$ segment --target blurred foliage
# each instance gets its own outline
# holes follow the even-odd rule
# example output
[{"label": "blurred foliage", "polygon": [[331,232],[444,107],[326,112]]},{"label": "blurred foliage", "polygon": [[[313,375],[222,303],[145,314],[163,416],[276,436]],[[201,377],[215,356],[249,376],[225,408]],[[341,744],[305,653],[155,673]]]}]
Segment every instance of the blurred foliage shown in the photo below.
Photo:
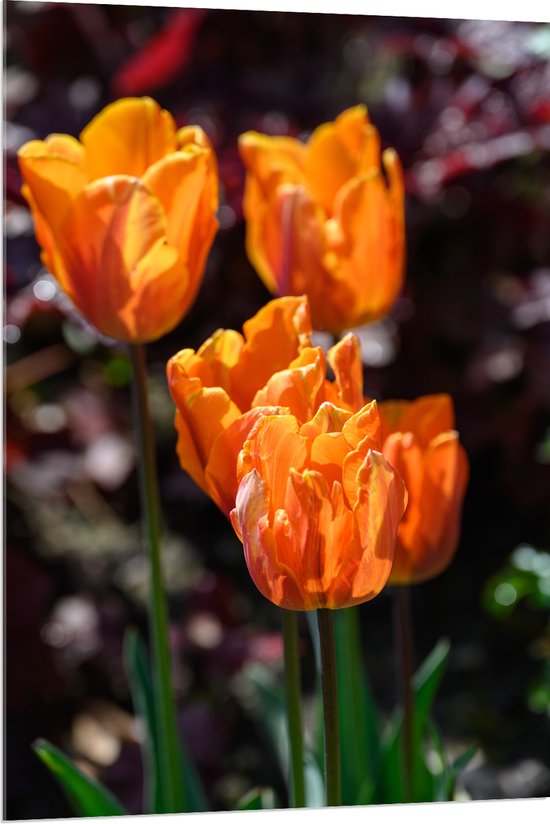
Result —
[{"label": "blurred foliage", "polygon": [[[549,794],[548,661],[543,655],[547,590],[543,573],[511,563],[496,577],[517,546],[550,546],[550,382],[550,26],[542,24],[343,15],[197,10],[7,0],[5,27],[5,207],[6,521],[7,818],[65,817],[71,809],[29,747],[41,735],[78,759],[79,768],[105,784],[131,813],[143,812],[140,737],[122,657],[124,628],[131,624],[145,637],[146,570],[139,539],[137,486],[129,396],[127,352],[85,324],[41,265],[29,214],[21,195],[16,153],[23,142],[55,132],[78,133],[100,108],[119,95],[150,94],[173,113],[179,125],[200,123],[215,145],[221,177],[220,228],[196,304],[176,330],[147,348],[165,521],[165,559],[180,726],[212,810],[270,804],[268,786],[286,804],[285,777],[254,713],[243,702],[241,677],[254,664],[269,668],[281,678],[281,642],[277,611],[259,597],[244,567],[241,547],[224,518],[178,467],[172,406],[163,377],[166,360],[182,347],[197,347],[218,327],[239,328],[269,297],[245,256],[241,206],[243,175],[235,138],[246,129],[303,136],[353,103],[365,101],[386,145],[394,146],[403,160],[407,189],[408,281],[391,316],[360,331],[367,393],[393,399],[446,390],[455,398],[458,428],[472,464],[460,548],[448,571],[411,592],[418,661],[422,661],[442,635],[453,641],[445,677],[432,707],[431,731],[424,743],[432,761],[447,764],[447,790],[466,747],[478,742],[478,754],[459,782],[459,791],[478,798]],[[386,722],[395,704],[389,598],[384,593],[360,611],[372,697]],[[304,685],[310,719],[318,716],[314,650],[302,626]],[[311,761],[318,764],[319,742],[311,722]]]},{"label": "blurred foliage", "polygon": [[[484,606],[489,613],[509,627],[511,632],[516,632],[529,638],[528,651],[531,658],[540,661],[539,673],[530,682],[526,691],[526,703],[533,712],[550,717],[550,552],[538,550],[529,545],[520,545],[514,550],[505,567],[488,580],[484,593]],[[543,623],[531,619],[531,612],[542,614]],[[516,613],[523,613],[520,617]]]}]

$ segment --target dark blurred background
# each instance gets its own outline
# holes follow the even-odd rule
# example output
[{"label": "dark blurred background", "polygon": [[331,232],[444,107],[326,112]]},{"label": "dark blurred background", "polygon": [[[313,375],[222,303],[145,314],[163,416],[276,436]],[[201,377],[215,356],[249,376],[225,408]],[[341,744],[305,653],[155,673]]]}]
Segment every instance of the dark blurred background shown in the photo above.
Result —
[{"label": "dark blurred background", "polygon": [[[76,135],[105,104],[119,96],[150,94],[181,124],[198,122],[210,136],[218,155],[222,189],[220,228],[196,304],[176,330],[148,348],[166,533],[165,552],[181,728],[207,789],[212,809],[228,809],[253,784],[283,785],[251,708],[243,672],[251,662],[281,669],[278,611],[258,594],[246,571],[240,545],[224,518],[177,465],[172,407],[164,378],[165,361],[181,347],[196,347],[218,327],[239,328],[269,297],[245,256],[241,206],[243,175],[235,140],[245,129],[302,136],[356,102],[365,102],[385,144],[396,148],[407,172],[408,280],[389,318],[361,330],[367,393],[384,399],[450,391],[455,401],[458,428],[472,465],[460,546],[451,567],[434,581],[412,588],[417,664],[443,635],[453,643],[449,666],[434,709],[450,753],[477,742],[479,753],[460,783],[460,797],[491,798],[550,795],[549,713],[550,692],[550,26],[541,24],[12,2],[5,5],[6,301],[3,329],[6,371],[6,818],[66,817],[71,809],[29,747],[38,735],[50,739],[108,785],[134,813],[141,812],[140,742],[121,658],[123,629],[131,623],[145,633],[146,562],[141,546],[129,388],[130,366],[123,346],[100,340],[74,313],[41,265],[28,210],[21,196],[16,151],[25,141],[59,131]],[[395,704],[390,593],[361,608],[366,659],[378,704],[388,714]],[[314,666],[305,621],[302,628],[305,692],[312,689]]]}]

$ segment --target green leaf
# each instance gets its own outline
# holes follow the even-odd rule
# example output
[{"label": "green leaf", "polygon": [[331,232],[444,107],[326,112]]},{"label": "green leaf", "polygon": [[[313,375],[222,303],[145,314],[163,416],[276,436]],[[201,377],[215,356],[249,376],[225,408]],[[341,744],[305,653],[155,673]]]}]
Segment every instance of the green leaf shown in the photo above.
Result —
[{"label": "green leaf", "polygon": [[290,764],[290,754],[284,694],[282,688],[276,683],[270,670],[265,666],[257,663],[246,666],[246,677],[253,686],[257,702],[257,708],[256,715],[259,719],[267,735],[268,740],[273,747],[283,775],[288,783]]},{"label": "green leaf", "polygon": [[447,639],[441,639],[436,645],[414,675],[412,680],[415,697],[415,711],[418,718],[426,719],[440,682],[443,676],[451,645]]},{"label": "green leaf", "polygon": [[151,813],[165,812],[163,774],[160,766],[158,754],[158,740],[153,688],[148,664],[147,655],[137,632],[134,628],[129,628],[125,633],[123,649],[123,655],[126,674],[130,684],[135,712],[142,719],[145,734],[142,745],[142,752],[144,783],[144,811]]},{"label": "green leaf", "polygon": [[113,795],[101,783],[87,775],[68,757],[53,745],[42,739],[38,739],[33,745],[33,750],[55,777],[67,795],[77,815],[84,817],[103,816],[123,816],[128,814]]},{"label": "green leaf", "polygon": [[263,810],[275,808],[275,798],[274,791],[270,788],[253,788],[241,798],[237,805],[237,810],[241,811],[250,810]]},{"label": "green leaf", "polygon": [[443,796],[441,800],[453,800],[456,781],[457,777],[466,767],[477,753],[477,747],[471,744],[462,754],[458,756],[448,769],[446,776],[442,794]]},{"label": "green leaf", "polygon": [[[154,691],[147,654],[137,632],[133,627],[126,632],[124,643],[124,657],[126,673],[130,683],[135,710],[142,719],[145,727],[145,738],[142,749],[145,781],[144,807],[148,812],[157,813],[167,812],[165,805],[165,779],[160,756],[160,745],[157,728]],[[180,736],[179,743],[179,751],[180,769],[186,802],[186,812],[202,812],[208,809],[204,792],[200,778],[184,747]]]},{"label": "green leaf", "polygon": [[325,783],[323,773],[318,764],[316,759],[312,753],[306,752],[304,755],[304,772],[306,795],[306,806],[315,808],[324,807],[326,803]]},{"label": "green leaf", "polygon": [[[424,738],[426,734],[428,718],[437,689],[443,676],[450,648],[449,642],[445,638],[439,642],[412,678],[414,714],[412,752],[413,766],[413,801],[418,802],[435,800],[437,793],[436,781],[426,765],[424,749]],[[402,713],[398,712],[394,717],[383,743],[382,754],[382,771],[379,786],[382,798],[376,798],[379,803],[397,803],[406,801],[401,756],[404,747]]]},{"label": "green leaf", "polygon": [[360,634],[359,613],[356,607],[336,611],[334,615],[338,682],[339,719],[341,750],[342,804],[347,805],[359,804],[361,799],[371,797],[374,790],[375,778],[379,768],[380,754],[380,733],[377,712],[369,682],[366,676]]}]

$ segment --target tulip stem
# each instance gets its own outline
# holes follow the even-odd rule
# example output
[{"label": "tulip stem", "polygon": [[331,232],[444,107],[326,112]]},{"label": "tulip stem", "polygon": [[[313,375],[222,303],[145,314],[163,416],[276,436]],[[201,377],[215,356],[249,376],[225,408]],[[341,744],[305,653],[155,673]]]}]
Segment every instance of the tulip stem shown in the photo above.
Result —
[{"label": "tulip stem", "polygon": [[305,807],[305,787],[301,711],[301,696],[300,665],[298,641],[297,613],[293,611],[282,608],[283,619],[284,656],[285,666],[285,686],[287,719],[290,749],[291,783],[291,807]]},{"label": "tulip stem", "polygon": [[142,515],[149,552],[150,596],[148,600],[149,614],[149,626],[152,649],[156,717],[158,728],[158,740],[165,745],[160,747],[161,773],[165,781],[162,812],[181,812],[186,810],[183,788],[180,773],[179,745],[175,704],[171,678],[171,667],[168,625],[168,612],[162,577],[160,540],[161,526],[161,515],[156,465],[154,434],[147,393],[147,370],[144,345],[139,344],[129,345],[133,371],[133,396],[136,426],[138,434],[138,466]]},{"label": "tulip stem", "polygon": [[395,586],[393,590],[394,600],[394,620],[397,650],[397,689],[403,713],[403,725],[402,774],[404,778],[405,802],[413,802],[413,747],[414,707],[412,687],[413,663],[413,649],[412,620],[410,604],[410,595],[408,586]]},{"label": "tulip stem", "polygon": [[323,701],[325,736],[325,768],[326,800],[327,806],[341,806],[341,790],[338,701],[336,654],[333,611],[328,609],[319,609],[317,613],[320,639]]}]

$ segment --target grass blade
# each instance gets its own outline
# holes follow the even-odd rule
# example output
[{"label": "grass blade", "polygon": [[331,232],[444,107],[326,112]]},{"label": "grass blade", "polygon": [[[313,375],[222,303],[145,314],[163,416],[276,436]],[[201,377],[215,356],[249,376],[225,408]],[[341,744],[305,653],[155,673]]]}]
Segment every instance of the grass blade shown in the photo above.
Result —
[{"label": "grass blade", "polygon": [[33,745],[34,752],[48,768],[61,786],[69,799],[77,815],[84,817],[105,816],[123,816],[128,814],[111,792],[104,787],[101,783],[84,773],[72,760],[53,745],[42,739],[38,739]]}]

